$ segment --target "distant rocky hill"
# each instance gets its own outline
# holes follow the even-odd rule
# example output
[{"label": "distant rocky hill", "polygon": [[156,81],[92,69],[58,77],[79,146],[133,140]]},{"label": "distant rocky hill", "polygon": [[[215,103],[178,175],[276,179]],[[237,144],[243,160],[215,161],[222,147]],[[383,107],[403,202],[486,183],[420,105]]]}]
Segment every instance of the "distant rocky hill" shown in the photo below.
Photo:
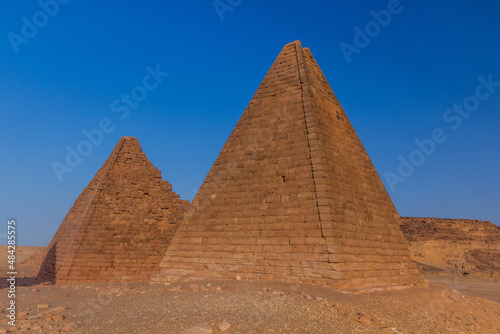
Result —
[{"label": "distant rocky hill", "polygon": [[402,223],[402,230],[411,247],[412,259],[420,264],[420,269],[425,273],[431,271],[435,273],[470,276],[500,280],[500,227],[495,225],[488,221],[459,219],[422,218],[418,217],[401,217]]}]

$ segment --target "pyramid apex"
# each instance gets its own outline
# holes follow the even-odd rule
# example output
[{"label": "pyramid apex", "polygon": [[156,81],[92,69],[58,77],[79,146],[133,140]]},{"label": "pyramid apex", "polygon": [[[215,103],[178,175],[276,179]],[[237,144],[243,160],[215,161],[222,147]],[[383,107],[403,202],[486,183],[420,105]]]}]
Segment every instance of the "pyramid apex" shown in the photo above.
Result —
[{"label": "pyramid apex", "polygon": [[297,40],[286,44],[285,47],[287,46],[294,45],[301,47],[301,44],[300,40]]},{"label": "pyramid apex", "polygon": [[136,137],[128,136],[122,136],[116,145],[115,148],[118,148],[122,146],[133,147],[136,149],[140,149],[142,152],[142,149],[141,145],[139,141]]},{"label": "pyramid apex", "polygon": [[137,141],[139,140],[135,137],[129,136],[123,136],[119,139],[122,141],[130,140]]}]

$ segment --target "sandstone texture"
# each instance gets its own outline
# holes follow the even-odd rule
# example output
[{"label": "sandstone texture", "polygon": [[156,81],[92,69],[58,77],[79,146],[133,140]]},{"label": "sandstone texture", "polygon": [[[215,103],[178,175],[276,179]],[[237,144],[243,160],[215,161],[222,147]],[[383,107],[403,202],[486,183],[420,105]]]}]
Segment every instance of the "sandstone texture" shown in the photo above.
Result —
[{"label": "sandstone texture", "polygon": [[[488,221],[459,219],[422,218],[413,217],[402,217],[402,230],[406,238],[410,243],[413,260],[428,266],[436,267],[442,270],[442,274],[455,274],[500,280],[500,227],[493,224]],[[438,274],[440,271],[433,270]]]},{"label": "sandstone texture", "polygon": [[189,202],[180,200],[178,195],[173,192],[170,184],[162,179],[160,171],[154,167],[143,152],[137,139],[130,137],[122,137],[108,159],[76,200],[47,248],[44,260],[37,271],[39,278],[59,283],[82,282],[100,282],[149,281],[151,275],[159,270],[159,264]]},{"label": "sandstone texture", "polygon": [[200,276],[249,279],[271,279],[324,284],[343,289],[354,289],[425,284],[410,256],[409,246],[400,229],[400,218],[363,146],[326,79],[309,50],[297,41],[286,45],[271,67],[227,141],[188,210],[187,218],[176,233],[161,264],[161,274],[152,276],[155,281],[166,281],[188,276]]}]

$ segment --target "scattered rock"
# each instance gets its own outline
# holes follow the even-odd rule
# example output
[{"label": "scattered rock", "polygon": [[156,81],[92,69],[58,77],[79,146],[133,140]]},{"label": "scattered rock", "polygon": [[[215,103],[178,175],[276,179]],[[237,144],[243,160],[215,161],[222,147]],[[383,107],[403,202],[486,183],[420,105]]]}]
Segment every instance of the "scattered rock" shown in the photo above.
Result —
[{"label": "scattered rock", "polygon": [[55,308],[50,311],[54,313],[59,313],[65,311],[66,308],[62,306],[59,306]]},{"label": "scattered rock", "polygon": [[199,284],[191,284],[190,287],[190,289],[195,291],[199,290],[200,287]]},{"label": "scattered rock", "polygon": [[224,322],[218,325],[219,330],[223,332],[229,329],[231,326],[228,322]]},{"label": "scattered rock", "polygon": [[27,329],[31,327],[31,323],[23,323],[18,326],[22,329]]},{"label": "scattered rock", "polygon": [[339,308],[338,307],[337,312],[342,315],[347,315],[348,313],[345,309]]},{"label": "scattered rock", "polygon": [[321,297],[317,297],[319,296],[313,298],[317,301],[321,301],[324,299]]},{"label": "scattered rock", "polygon": [[238,274],[236,277],[236,280],[241,280],[241,278]]},{"label": "scattered rock", "polygon": [[31,313],[28,312],[20,312],[17,314],[17,318],[20,319],[25,317]]},{"label": "scattered rock", "polygon": [[64,316],[60,315],[54,315],[52,318],[54,321],[59,322],[64,320]]},{"label": "scattered rock", "polygon": [[47,304],[38,304],[37,307],[39,310],[46,309],[50,306]]},{"label": "scattered rock", "polygon": [[185,330],[185,334],[212,334],[212,328],[210,324],[199,324],[195,326]]},{"label": "scattered rock", "polygon": [[357,320],[358,320],[358,322],[365,324],[371,324],[371,319],[370,317],[366,315],[364,315],[360,316]]},{"label": "scattered rock", "polygon": [[66,326],[62,328],[59,330],[62,332],[70,332],[75,330],[76,329],[72,326]]}]

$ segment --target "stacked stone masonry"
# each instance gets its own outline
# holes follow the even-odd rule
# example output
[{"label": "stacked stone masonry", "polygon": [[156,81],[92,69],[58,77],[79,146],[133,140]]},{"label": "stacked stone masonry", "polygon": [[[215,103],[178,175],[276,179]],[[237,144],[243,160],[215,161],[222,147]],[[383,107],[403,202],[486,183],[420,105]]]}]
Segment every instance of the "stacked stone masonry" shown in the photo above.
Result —
[{"label": "stacked stone masonry", "polygon": [[425,282],[410,258],[409,246],[400,229],[399,216],[363,146],[310,51],[297,41],[286,45],[271,67],[227,141],[188,210],[185,220],[177,231],[161,263],[161,274],[152,276],[154,280],[165,281],[185,276],[201,276],[231,278],[238,276],[245,279],[273,279],[324,284],[343,289],[420,285]]},{"label": "stacked stone masonry", "polygon": [[46,280],[59,283],[84,282],[128,282],[149,281],[152,274],[158,273],[159,265],[189,203],[188,201],[180,200],[178,195],[173,192],[170,184],[162,179],[160,171],[154,167],[143,152],[136,138],[122,137],[102,167],[74,203],[49,245],[45,259],[38,270],[38,276]]}]

